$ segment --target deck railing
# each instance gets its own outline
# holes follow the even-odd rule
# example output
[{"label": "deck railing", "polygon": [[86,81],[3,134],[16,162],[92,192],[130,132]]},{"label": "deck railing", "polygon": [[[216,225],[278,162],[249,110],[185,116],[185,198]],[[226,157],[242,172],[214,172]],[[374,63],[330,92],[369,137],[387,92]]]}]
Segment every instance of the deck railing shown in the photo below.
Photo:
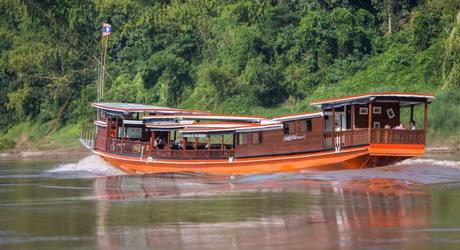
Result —
[{"label": "deck railing", "polygon": [[[149,142],[133,141],[123,141],[118,139],[108,138],[106,147],[107,151],[119,154],[142,157],[151,157],[154,159],[187,159],[191,160],[196,159],[228,159],[234,157],[236,151],[227,147],[220,149],[211,148],[209,149],[189,149],[187,146],[187,150],[177,149],[170,149],[166,147],[162,149],[153,148]],[[425,144],[425,130],[407,130],[385,129],[371,129],[371,144]],[[323,142],[323,149],[332,149],[369,144],[369,131],[366,129],[357,129],[355,130],[334,131],[324,133]],[[88,136],[84,136],[83,138],[87,137],[92,138],[93,135],[88,133]]]},{"label": "deck railing", "polygon": [[107,151],[111,152],[124,154],[131,155],[145,155],[148,150],[150,150],[150,145],[148,142],[132,141],[123,141],[118,139],[108,138],[107,141]]},{"label": "deck railing", "polygon": [[338,147],[345,147],[359,145],[368,144],[368,129],[358,129],[356,130],[349,130],[329,132],[324,132],[324,141],[323,148],[328,149]]},{"label": "deck railing", "polygon": [[386,129],[372,129],[371,143],[376,144],[425,144],[425,130],[408,130]]},{"label": "deck railing", "polygon": [[[425,144],[425,130],[408,130],[386,129],[371,129],[371,144]],[[357,130],[332,131],[324,133],[324,139],[323,148],[328,149],[340,147],[344,147],[360,145],[369,144],[369,133],[368,129],[355,129]]]},{"label": "deck railing", "polygon": [[191,160],[196,159],[227,159],[234,156],[234,149],[209,149],[185,150],[163,149],[156,149],[148,152],[148,156],[152,156],[153,158],[164,159],[187,159]]},{"label": "deck railing", "polygon": [[112,139],[107,139],[107,149],[109,152],[126,155],[144,157],[151,157],[155,159],[223,159],[227,159],[234,156],[234,149],[196,149],[198,150],[190,149],[185,150],[179,149],[170,149],[166,147],[163,149],[156,149],[152,148],[151,144],[147,142],[131,141],[123,141],[116,139],[110,138]]}]

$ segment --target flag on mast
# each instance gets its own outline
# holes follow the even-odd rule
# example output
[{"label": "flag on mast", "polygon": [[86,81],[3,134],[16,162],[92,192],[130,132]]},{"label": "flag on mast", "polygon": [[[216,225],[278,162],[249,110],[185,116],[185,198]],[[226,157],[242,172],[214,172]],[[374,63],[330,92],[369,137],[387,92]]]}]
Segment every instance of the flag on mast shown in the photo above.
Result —
[{"label": "flag on mast", "polygon": [[112,28],[110,24],[103,22],[102,25],[102,30],[101,28],[102,33],[102,36],[109,36],[111,34]]}]

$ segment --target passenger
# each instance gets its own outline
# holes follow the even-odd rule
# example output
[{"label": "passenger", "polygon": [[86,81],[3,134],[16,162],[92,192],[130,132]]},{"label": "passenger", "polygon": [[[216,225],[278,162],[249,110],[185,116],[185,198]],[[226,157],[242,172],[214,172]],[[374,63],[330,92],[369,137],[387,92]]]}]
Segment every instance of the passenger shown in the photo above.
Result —
[{"label": "passenger", "polygon": [[384,127],[384,129],[391,129],[391,126],[388,124],[387,123]]},{"label": "passenger", "polygon": [[165,141],[161,138],[160,138],[157,146],[159,149],[163,149],[165,145]]},{"label": "passenger", "polygon": [[394,127],[394,129],[398,129],[403,130],[405,129],[404,125],[401,121],[398,126]]},{"label": "passenger", "polygon": [[175,149],[183,149],[182,144],[182,140],[178,139],[176,139],[173,144],[172,148]]},{"label": "passenger", "polygon": [[154,147],[157,148],[158,148],[158,145],[160,141],[160,138],[158,137],[156,137],[154,141]]},{"label": "passenger", "polygon": [[414,120],[411,120],[409,123],[409,129],[412,130],[416,130],[416,125],[415,127],[416,124]]}]

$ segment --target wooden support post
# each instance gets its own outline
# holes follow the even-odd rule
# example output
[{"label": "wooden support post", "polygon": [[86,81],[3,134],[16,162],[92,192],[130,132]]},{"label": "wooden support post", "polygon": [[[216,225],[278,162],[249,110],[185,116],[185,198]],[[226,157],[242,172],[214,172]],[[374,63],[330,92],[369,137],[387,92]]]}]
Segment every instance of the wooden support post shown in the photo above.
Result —
[{"label": "wooden support post", "polygon": [[426,135],[428,127],[428,104],[426,101],[424,104],[424,125],[425,135]]},{"label": "wooden support post", "polygon": [[351,106],[351,110],[350,114],[351,116],[350,120],[351,124],[350,127],[351,125],[351,137],[350,141],[352,146],[354,143],[354,136],[355,120],[355,104],[352,104]]},{"label": "wooden support post", "polygon": [[223,155],[224,147],[224,135],[222,135],[221,140],[221,155]]},{"label": "wooden support post", "polygon": [[122,129],[121,144],[121,152],[125,151],[124,150],[124,144],[123,146],[124,142],[125,132],[124,120],[122,118]]},{"label": "wooden support post", "polygon": [[150,146],[153,153],[154,147],[155,133],[153,130],[151,131]]},{"label": "wooden support post", "polygon": [[372,138],[371,139],[372,135],[372,104],[370,101],[368,104],[368,143],[371,144]]},{"label": "wooden support post", "polygon": [[335,130],[335,108],[332,108],[332,132],[336,131]]},{"label": "wooden support post", "polygon": [[182,149],[183,155],[184,159],[186,155],[187,140],[186,136],[185,138],[184,136],[182,139],[182,145],[183,151]]},{"label": "wooden support post", "polygon": [[112,119],[108,118],[106,120],[106,137],[105,150],[107,151],[109,149],[108,144],[110,140],[109,141],[110,136],[111,126],[111,120]]},{"label": "wooden support post", "polygon": [[199,137],[195,137],[194,140],[194,144],[195,156],[197,156],[197,149],[199,141]]},{"label": "wooden support post", "polygon": [[331,142],[333,143],[331,143],[334,148],[336,147],[335,142],[335,108],[332,108],[332,121],[331,138]]},{"label": "wooden support post", "polygon": [[116,134],[115,138],[117,142],[118,138],[118,134],[119,124],[118,126],[119,120],[117,116],[116,118]]},{"label": "wooden support post", "polygon": [[207,141],[208,155],[208,159],[210,156],[211,144],[211,140],[209,139],[211,139],[209,135],[207,137]]},{"label": "wooden support post", "polygon": [[410,111],[410,121],[413,121],[414,107],[414,105],[411,105],[410,108],[411,108]]},{"label": "wooden support post", "polygon": [[166,146],[169,151],[170,148],[170,140],[171,134],[170,136],[171,132],[169,129],[167,136],[167,142],[165,146]]}]

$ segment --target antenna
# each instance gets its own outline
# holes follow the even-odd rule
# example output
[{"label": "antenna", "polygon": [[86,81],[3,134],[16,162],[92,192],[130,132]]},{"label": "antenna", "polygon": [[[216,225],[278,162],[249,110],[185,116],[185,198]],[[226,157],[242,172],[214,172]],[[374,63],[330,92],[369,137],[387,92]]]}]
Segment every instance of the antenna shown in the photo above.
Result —
[{"label": "antenna", "polygon": [[110,24],[103,22],[102,21],[102,26],[101,30],[102,34],[101,38],[100,55],[97,73],[98,73],[98,77],[96,85],[97,85],[97,102],[99,102],[103,101],[104,97],[104,90],[106,71],[107,52],[108,44],[108,40],[111,33],[111,29],[112,29]]}]

